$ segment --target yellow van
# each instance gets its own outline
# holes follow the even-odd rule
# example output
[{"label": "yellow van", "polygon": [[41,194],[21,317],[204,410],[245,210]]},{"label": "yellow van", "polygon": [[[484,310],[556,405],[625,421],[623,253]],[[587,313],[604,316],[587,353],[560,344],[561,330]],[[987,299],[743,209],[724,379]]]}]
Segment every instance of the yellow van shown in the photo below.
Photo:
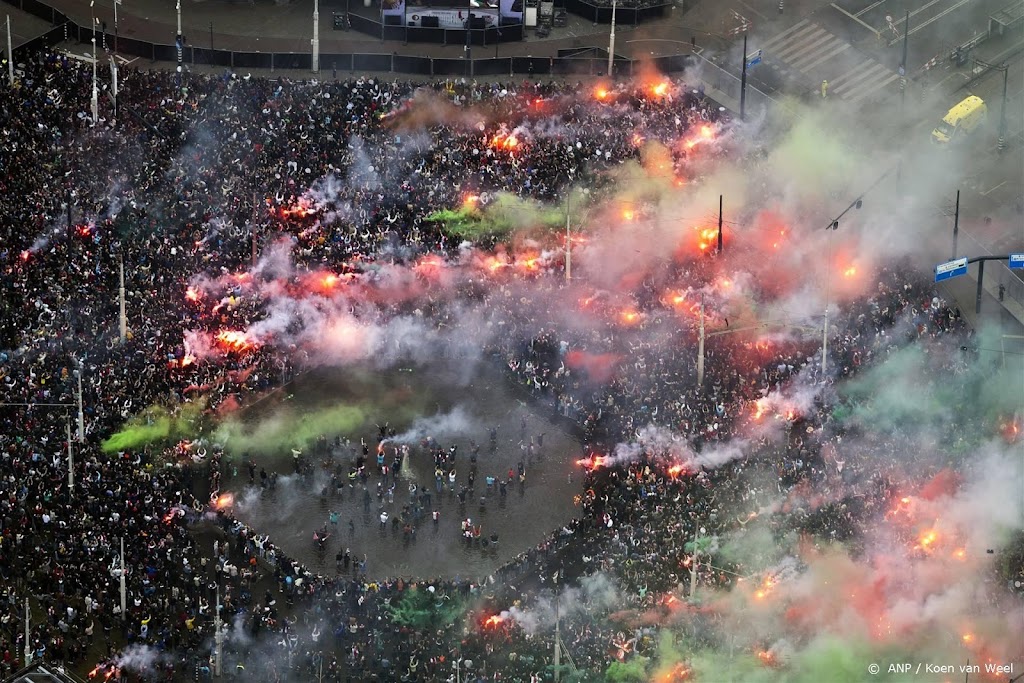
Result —
[{"label": "yellow van", "polygon": [[983,122],[987,114],[987,108],[983,100],[973,95],[966,98],[950,109],[942,120],[932,133],[932,141],[941,144],[946,144],[956,140],[973,131]]}]

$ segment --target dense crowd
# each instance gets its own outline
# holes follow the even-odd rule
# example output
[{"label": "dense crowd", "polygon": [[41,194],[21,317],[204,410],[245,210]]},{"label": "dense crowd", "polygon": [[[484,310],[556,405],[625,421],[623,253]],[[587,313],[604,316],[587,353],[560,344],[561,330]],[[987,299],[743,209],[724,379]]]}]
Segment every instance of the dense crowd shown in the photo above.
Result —
[{"label": "dense crowd", "polygon": [[[291,235],[299,262],[306,265],[409,261],[428,252],[455,255],[459,245],[425,216],[461,204],[466,195],[498,191],[549,201],[569,182],[599,183],[604,171],[639,155],[636,137],[672,139],[691,126],[718,121],[719,107],[681,82],[657,95],[622,84],[594,99],[580,84],[456,82],[426,86],[364,77],[337,83],[274,81],[235,74],[185,77],[179,88],[172,73],[122,70],[116,110],[104,92],[99,121],[89,120],[90,70],[59,55],[43,54],[28,62],[16,88],[0,90],[1,177],[0,388],[0,572],[5,600],[0,606],[1,673],[11,672],[30,655],[128,679],[144,665],[153,677],[172,681],[211,676],[217,605],[223,606],[225,672],[244,679],[256,669],[268,680],[455,680],[536,681],[550,669],[548,640],[500,615],[556,601],[561,586],[581,581],[585,610],[567,610],[562,636],[578,670],[597,676],[615,658],[655,647],[650,631],[607,619],[612,606],[643,609],[685,584],[692,556],[685,540],[741,528],[747,520],[722,518],[720,510],[746,506],[756,515],[759,492],[741,485],[752,462],[776,464],[777,489],[795,502],[774,524],[822,535],[851,537],[860,514],[838,502],[814,509],[799,500],[809,481],[883,490],[896,484],[870,460],[837,466],[829,445],[845,435],[833,426],[831,391],[825,387],[814,409],[788,419],[784,443],[762,439],[759,455],[706,472],[668,473],[656,448],[619,467],[586,467],[580,517],[485,580],[375,577],[363,557],[338,552],[336,573],[313,572],[215,504],[231,464],[217,451],[197,465],[150,448],[105,454],[99,444],[128,418],[156,403],[175,411],[201,388],[209,389],[211,409],[231,395],[252,395],[274,384],[293,362],[267,346],[215,363],[185,364],[184,330],[242,326],[260,311],[241,305],[202,319],[182,298],[196,272],[237,272],[278,235]],[[576,423],[589,448],[606,452],[650,423],[667,426],[706,449],[738,433],[751,403],[796,377],[825,386],[912,340],[945,353],[954,372],[964,331],[960,319],[906,268],[884,269],[874,296],[846,307],[829,355],[835,371],[822,378],[817,346],[794,340],[763,354],[741,341],[717,345],[701,391],[684,344],[653,344],[636,330],[541,330],[514,301],[493,300],[512,333],[489,348],[523,390]],[[567,354],[579,349],[628,357],[634,369],[597,384],[565,364]],[[336,475],[366,488],[388,479],[370,445]],[[118,265],[128,273],[130,328],[126,342],[118,342]],[[745,568],[700,566],[700,584],[726,585]],[[515,135],[523,152],[502,155],[491,142]],[[431,505],[422,491],[414,524],[429,524]],[[24,598],[32,613],[30,643],[23,642]],[[79,378],[85,434],[76,433]],[[434,451],[444,488],[445,448]],[[598,586],[594,575],[609,577],[616,587]],[[559,288],[553,277],[535,287]]]}]

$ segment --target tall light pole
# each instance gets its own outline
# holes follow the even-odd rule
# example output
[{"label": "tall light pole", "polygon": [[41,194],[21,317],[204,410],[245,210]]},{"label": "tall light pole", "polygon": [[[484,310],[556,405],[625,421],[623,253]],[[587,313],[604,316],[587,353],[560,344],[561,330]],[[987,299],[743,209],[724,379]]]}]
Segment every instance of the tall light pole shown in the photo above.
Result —
[{"label": "tall light pole", "polygon": [[77,399],[78,439],[79,443],[85,443],[84,410],[82,388],[82,372],[85,365],[78,361],[79,366],[76,371],[77,387]]},{"label": "tall light pole", "polygon": [[697,582],[697,577],[698,555],[699,551],[698,546],[700,536],[706,532],[705,527],[698,527],[695,531],[693,546],[693,551],[691,561],[691,568],[690,598],[691,602],[695,601]]},{"label": "tall light pole", "polygon": [[118,87],[118,67],[116,59],[116,55],[110,55],[111,80],[112,94],[114,109],[114,119],[116,120],[118,111],[117,107]]},{"label": "tall light pole", "polygon": [[745,95],[747,76],[747,34],[744,33],[743,51],[741,56],[743,61],[741,73],[740,107],[740,119],[745,121],[745,107],[746,93]]},{"label": "tall light pole", "polygon": [[25,666],[30,665],[33,658],[33,653],[31,645],[30,628],[30,620],[29,599],[26,597],[24,601],[24,616],[25,638]]},{"label": "tall light pole", "polygon": [[320,69],[319,15],[319,0],[314,0],[313,25],[312,52],[312,73],[319,73]]},{"label": "tall light pole", "polygon": [[14,84],[14,69],[12,43],[12,33],[10,17],[8,14],[6,19],[7,33],[7,50],[8,72],[9,84],[12,88]]},{"label": "tall light pole", "polygon": [[125,342],[127,338],[126,296],[123,256],[119,255],[119,336],[121,344]]},{"label": "tall light pole", "polygon": [[571,189],[567,196],[566,221],[566,236],[565,279],[567,281],[571,280],[571,251],[572,247],[571,236]]},{"label": "tall light pole", "polygon": [[705,356],[704,352],[705,342],[705,327],[704,304],[704,299],[702,295],[700,306],[699,317],[699,338],[698,349],[697,372],[697,381],[698,391],[703,385],[704,374],[705,368]]},{"label": "tall light pole", "polygon": [[73,452],[71,432],[71,423],[70,416],[66,416],[66,437],[67,445],[68,467],[68,477],[69,493],[73,495],[74,487],[74,469]]},{"label": "tall light pole", "polygon": [[219,584],[217,587],[216,600],[215,627],[215,635],[214,633],[215,645],[214,675],[220,678],[222,671],[222,667],[223,647],[225,636],[221,618],[221,609],[219,588]]},{"label": "tall light pole", "polygon": [[126,605],[127,607],[126,596],[126,577],[125,564],[124,539],[122,536],[120,542],[120,605],[123,620],[127,620]]},{"label": "tall light pole", "polygon": [[176,70],[179,87],[183,67],[183,42],[181,14],[181,4],[180,0],[177,0],[176,5],[177,27],[176,43],[177,55],[177,68]]},{"label": "tall light pole", "polygon": [[905,102],[906,83],[907,81],[906,76],[908,49],[909,27],[909,10],[907,10],[905,15],[904,32],[903,38],[902,57],[899,72],[900,77],[901,109]]},{"label": "tall light pole", "polygon": [[118,24],[118,5],[120,5],[123,0],[114,0],[114,26],[115,30],[114,49],[115,55],[118,51],[118,39],[119,35]]},{"label": "tall light pole", "polygon": [[[91,31],[91,35],[93,66],[93,78],[91,102],[91,111],[94,126],[98,121],[98,82],[97,69],[96,38],[95,34],[96,26],[96,18],[93,12],[92,18]],[[94,7],[94,0],[91,0],[90,5],[91,11]]]},{"label": "tall light pole", "polygon": [[615,46],[615,30],[617,6],[617,0],[613,0],[612,9],[610,31],[608,54],[608,60],[607,75],[610,79],[613,75],[614,54]]}]

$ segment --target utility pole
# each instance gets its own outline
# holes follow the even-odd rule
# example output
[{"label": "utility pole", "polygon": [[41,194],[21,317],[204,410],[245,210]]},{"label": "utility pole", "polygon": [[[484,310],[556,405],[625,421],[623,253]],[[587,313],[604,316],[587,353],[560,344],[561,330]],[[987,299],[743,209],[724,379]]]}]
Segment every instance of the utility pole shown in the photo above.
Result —
[{"label": "utility pole", "polygon": [[14,65],[12,45],[12,33],[10,17],[8,14],[6,18],[7,34],[7,52],[8,72],[9,84],[12,88],[14,85]]},{"label": "utility pole", "polygon": [[216,600],[215,627],[215,646],[214,675],[219,678],[222,674],[222,666],[223,646],[225,638],[221,617],[221,609],[219,588],[219,584],[217,587]]},{"label": "utility pole", "polygon": [[705,532],[704,527],[698,527],[695,531],[693,546],[693,552],[691,560],[691,573],[690,598],[691,603],[695,600],[697,584],[698,550],[698,542],[701,534]]},{"label": "utility pole", "polygon": [[467,15],[467,21],[465,35],[465,43],[464,50],[466,61],[466,67],[465,72],[467,77],[472,77],[472,50],[471,43],[473,19],[472,11],[469,11]]},{"label": "utility pole", "polygon": [[114,49],[115,55],[118,51],[118,40],[119,36],[118,23],[118,12],[117,7],[121,4],[122,0],[114,0],[114,24],[115,32]]},{"label": "utility pole", "polygon": [[704,358],[705,336],[704,300],[702,295],[699,314],[699,338],[698,351],[697,374],[697,384],[699,389],[703,386],[704,370],[705,362]]},{"label": "utility pole", "polygon": [[821,370],[823,382],[827,372],[828,335],[828,305],[826,304],[823,329],[822,353]]},{"label": "utility pole", "polygon": [[77,378],[78,430],[78,439],[79,443],[85,443],[85,438],[84,411],[82,385],[82,375],[84,368],[84,363],[79,362],[79,367],[76,372]]},{"label": "utility pole", "polygon": [[118,114],[117,98],[118,96],[118,66],[115,55],[110,55],[111,81],[112,89],[111,93],[114,107],[114,118],[116,121]]},{"label": "utility pole", "polygon": [[70,417],[68,415],[66,421],[66,432],[68,463],[68,477],[69,493],[73,495],[74,489],[74,468],[73,453],[71,433],[71,424]]},{"label": "utility pole", "polygon": [[953,232],[953,243],[951,260],[956,259],[958,243],[958,228],[959,216],[960,192],[958,189],[956,197]]},{"label": "utility pole", "polygon": [[180,87],[181,81],[181,76],[183,69],[183,49],[184,39],[182,33],[181,8],[181,1],[177,0],[176,4],[177,26],[176,42],[177,58],[177,66],[176,70],[177,76],[177,83]]},{"label": "utility pole", "polygon": [[741,56],[743,61],[741,75],[740,109],[740,119],[745,121],[745,97],[747,66],[747,34],[744,33],[743,51]]},{"label": "utility pole", "polygon": [[556,590],[556,623],[554,649],[554,679],[555,683],[559,683],[560,679],[560,656],[561,652],[560,629],[560,595]]},{"label": "utility pole", "polygon": [[905,103],[907,58],[908,52],[909,24],[909,10],[907,10],[905,16],[905,20],[903,37],[902,56],[901,63],[899,68],[901,100],[901,110]]},{"label": "utility pole", "polygon": [[319,0],[314,0],[313,25],[312,52],[312,73],[319,73],[320,69],[320,51],[319,28]]},{"label": "utility pole", "polygon": [[717,254],[721,255],[723,248],[723,195],[720,194],[719,218],[718,221],[717,248]]},{"label": "utility pole", "polygon": [[126,296],[123,255],[119,255],[119,334],[120,342],[124,343],[127,338]]},{"label": "utility pole", "polygon": [[571,251],[572,247],[571,236],[571,189],[566,200],[567,205],[566,212],[566,247],[565,270],[565,277],[566,281],[571,280]]},{"label": "utility pole", "polygon": [[[95,35],[97,19],[93,13],[92,19],[91,32],[93,77],[91,103],[91,110],[93,125],[98,124],[98,82],[97,67],[96,44],[96,37]],[[91,0],[90,6],[92,12],[95,0]]]},{"label": "utility pole", "polygon": [[126,580],[125,563],[124,540],[123,535],[120,540],[120,605],[123,620],[127,620],[126,603]]},{"label": "utility pole", "polygon": [[1004,76],[1003,83],[1003,91],[998,139],[997,140],[997,152],[1002,153],[1005,147],[1006,121],[1007,90],[1008,74],[1008,65],[1004,64],[1002,68]]},{"label": "utility pole", "polygon": [[27,667],[31,664],[33,657],[33,653],[31,645],[30,626],[30,620],[29,599],[26,597],[24,601],[24,613],[25,635],[25,666]]},{"label": "utility pole", "polygon": [[615,31],[617,7],[617,0],[613,0],[612,7],[608,55],[608,60],[607,75],[610,79],[613,75],[614,54],[615,46]]}]

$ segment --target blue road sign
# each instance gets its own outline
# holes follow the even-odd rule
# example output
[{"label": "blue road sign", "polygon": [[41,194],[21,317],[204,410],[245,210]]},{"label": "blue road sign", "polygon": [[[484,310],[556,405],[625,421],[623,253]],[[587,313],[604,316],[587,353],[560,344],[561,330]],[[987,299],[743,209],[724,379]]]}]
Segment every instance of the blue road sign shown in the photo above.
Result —
[{"label": "blue road sign", "polygon": [[963,257],[954,260],[939,264],[935,268],[935,282],[939,282],[953,278],[967,273],[968,269],[967,257]]},{"label": "blue road sign", "polygon": [[1009,268],[1014,269],[1024,269],[1024,253],[1018,253],[1014,254],[1009,254]]},{"label": "blue road sign", "polygon": [[747,66],[748,68],[759,64],[762,60],[764,50],[760,49],[755,52],[751,54],[746,56],[747,62]]}]

